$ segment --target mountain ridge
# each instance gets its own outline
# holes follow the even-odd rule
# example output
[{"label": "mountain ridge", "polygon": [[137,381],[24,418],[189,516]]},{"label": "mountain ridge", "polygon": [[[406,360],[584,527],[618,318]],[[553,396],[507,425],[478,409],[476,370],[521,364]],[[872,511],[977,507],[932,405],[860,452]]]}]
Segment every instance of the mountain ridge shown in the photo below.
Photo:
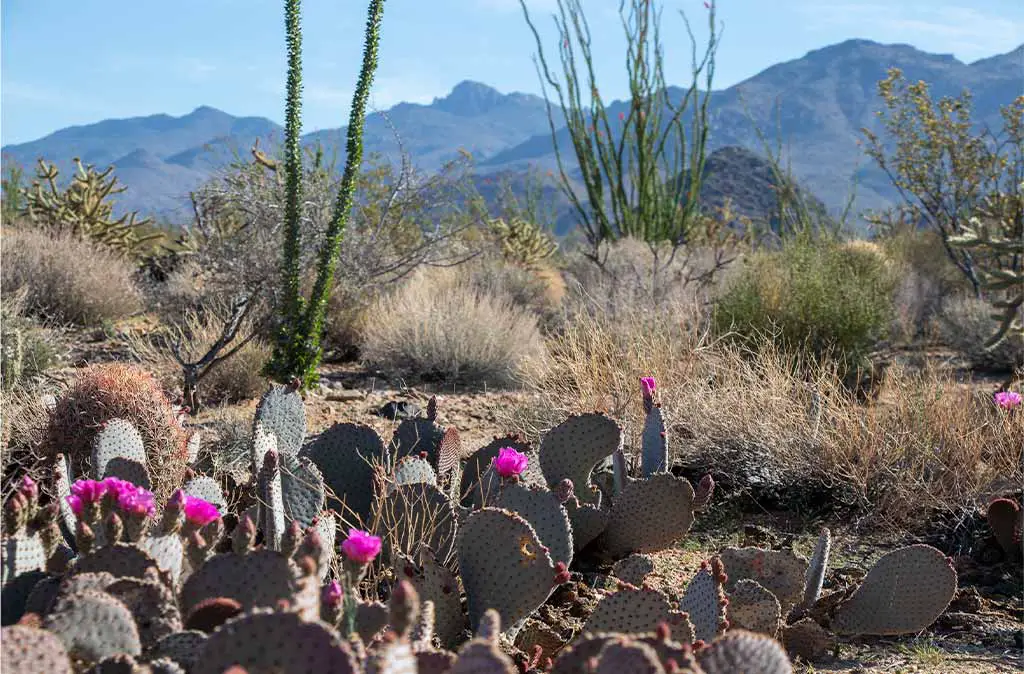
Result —
[{"label": "mountain ridge", "polygon": [[[885,207],[895,195],[857,146],[860,127],[878,128],[874,112],[880,106],[875,89],[889,67],[901,67],[908,80],[929,82],[933,96],[957,95],[963,88],[971,91],[978,123],[999,127],[998,109],[1024,90],[1024,47],[966,64],[947,54],[930,54],[907,44],[885,44],[857,38],[811,50],[801,57],[777,63],[731,87],[712,91],[709,151],[735,146],[764,154],[754,124],[767,134],[769,143],[781,142],[796,179],[836,212],[845,204],[853,178],[860,178],[856,209]],[[187,218],[187,195],[235,156],[245,157],[257,137],[266,148],[283,137],[283,127],[272,120],[256,116],[236,116],[203,104],[178,118],[164,113],[66,127],[34,141],[2,147],[4,161],[18,161],[30,175],[37,156],[55,162],[66,176],[76,156],[103,169],[111,164],[128,191],[121,195],[120,207],[175,220]],[[397,162],[399,147],[408,152],[414,164],[431,173],[464,150],[473,154],[480,176],[526,171],[527,166],[542,172],[556,168],[546,102],[542,97],[521,92],[503,93],[480,81],[464,80],[429,104],[402,103],[367,117],[363,143],[367,154],[380,153]],[[303,144],[320,142],[343,158],[346,128],[312,130],[302,136]],[[571,144],[564,126],[555,135],[564,158],[572,161]],[[608,107],[611,119],[629,103],[615,100]],[[670,85],[669,96],[676,100],[686,90]]]}]

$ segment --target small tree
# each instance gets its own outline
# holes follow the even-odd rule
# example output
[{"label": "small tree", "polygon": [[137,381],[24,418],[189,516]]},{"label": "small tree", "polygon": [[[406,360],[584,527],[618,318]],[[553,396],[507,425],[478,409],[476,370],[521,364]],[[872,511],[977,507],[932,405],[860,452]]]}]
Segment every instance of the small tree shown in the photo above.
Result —
[{"label": "small tree", "polygon": [[885,173],[900,195],[902,203],[890,212],[869,218],[874,224],[884,227],[893,222],[904,222],[931,227],[939,233],[946,254],[970,282],[977,297],[982,295],[983,283],[978,273],[977,248],[952,245],[950,240],[966,233],[965,228],[983,199],[996,192],[1010,193],[1024,177],[1021,146],[1024,95],[1003,109],[1004,133],[996,135],[988,129],[977,130],[971,115],[971,95],[965,91],[958,96],[933,100],[926,82],[908,83],[899,69],[893,67],[877,87],[884,106],[877,114],[883,124],[887,139],[867,129],[861,129],[867,141],[866,152]]},{"label": "small tree", "polygon": [[362,66],[352,103],[347,133],[346,164],[330,223],[318,250],[315,282],[308,300],[302,296],[301,281],[302,151],[300,145],[301,121],[301,45],[300,0],[285,0],[285,10],[288,63],[284,164],[285,198],[280,322],[273,355],[266,368],[269,375],[283,381],[298,378],[304,387],[311,385],[317,378],[316,369],[322,355],[321,337],[329,298],[340,248],[352,206],[354,189],[363,154],[362,137],[368,98],[378,60],[379,40],[384,0],[370,0],[366,29]]},{"label": "small tree", "polygon": [[[692,82],[679,101],[674,101],[666,83],[660,31],[661,13],[650,0],[620,0],[619,12],[627,41],[626,65],[630,95],[628,111],[619,112],[617,124],[610,119],[595,78],[591,34],[579,0],[559,0],[555,21],[559,34],[559,54],[565,82],[560,82],[549,68],[538,31],[531,20],[524,0],[519,2],[536,41],[538,69],[546,99],[548,84],[556,93],[577,160],[586,198],[579,196],[558,145],[559,131],[551,101],[547,100],[550,128],[554,140],[560,185],[577,214],[589,248],[587,256],[601,266],[606,245],[629,237],[648,243],[655,257],[654,278],[658,271],[658,255],[667,243],[670,252],[665,264],[670,263],[680,249],[698,242],[706,228],[696,226],[700,219],[698,199],[702,185],[708,130],[708,116],[717,45],[714,5],[708,8],[709,43],[698,61],[696,41],[685,14],[681,14],[693,48]],[[697,87],[703,75],[704,92]],[[723,261],[716,259],[715,270]]]}]

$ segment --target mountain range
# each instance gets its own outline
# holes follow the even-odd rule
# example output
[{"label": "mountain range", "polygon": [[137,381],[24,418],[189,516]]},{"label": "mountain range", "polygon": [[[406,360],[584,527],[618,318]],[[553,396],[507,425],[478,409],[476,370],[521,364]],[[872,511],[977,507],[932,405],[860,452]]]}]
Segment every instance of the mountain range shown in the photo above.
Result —
[{"label": "mountain range", "polygon": [[[738,170],[751,165],[750,153],[761,154],[764,148],[758,128],[772,149],[780,146],[796,180],[834,212],[841,211],[854,189],[854,212],[890,206],[896,197],[884,174],[871,164],[858,145],[862,127],[879,130],[877,85],[891,66],[900,68],[909,81],[924,80],[935,97],[971,92],[976,122],[1000,129],[999,108],[1024,92],[1024,44],[1012,52],[966,64],[949,55],[926,53],[908,45],[849,40],[770,67],[743,82],[711,93],[709,151],[743,147],[747,153],[717,153],[719,170]],[[264,146],[273,146],[284,135],[281,125],[261,117],[237,117],[204,105],[181,117],[160,114],[65,128],[31,142],[2,147],[4,162],[17,161],[30,174],[38,157],[55,162],[66,176],[75,156],[102,169],[112,164],[120,181],[129,188],[119,198],[119,207],[173,222],[188,220],[188,194],[237,156],[245,156],[258,137]],[[429,104],[402,103],[367,117],[364,135],[365,153],[378,153],[397,162],[400,147],[420,170],[434,171],[464,150],[473,154],[479,186],[493,184],[496,177],[524,176],[530,167],[543,172],[557,168],[546,103],[542,97],[520,93],[503,94],[481,82],[464,81]],[[302,138],[305,144],[320,142],[343,157],[346,128],[313,131]],[[572,156],[571,140],[565,127],[554,134],[563,156]],[[609,104],[608,115],[613,121],[629,104],[620,100]],[[742,174],[719,182],[744,187]],[[670,86],[669,99],[678,100],[686,90]],[[571,226],[571,217],[562,217],[562,226]],[[567,215],[564,197],[560,209]]]}]

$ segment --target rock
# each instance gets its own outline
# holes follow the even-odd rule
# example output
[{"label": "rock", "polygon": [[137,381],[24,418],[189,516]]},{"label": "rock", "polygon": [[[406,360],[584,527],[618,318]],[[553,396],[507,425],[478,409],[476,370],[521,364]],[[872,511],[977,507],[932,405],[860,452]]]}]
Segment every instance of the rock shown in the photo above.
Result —
[{"label": "rock", "polygon": [[421,409],[416,403],[409,401],[396,401],[392,400],[384,404],[377,413],[377,415],[390,420],[397,420],[412,419],[418,417]]}]

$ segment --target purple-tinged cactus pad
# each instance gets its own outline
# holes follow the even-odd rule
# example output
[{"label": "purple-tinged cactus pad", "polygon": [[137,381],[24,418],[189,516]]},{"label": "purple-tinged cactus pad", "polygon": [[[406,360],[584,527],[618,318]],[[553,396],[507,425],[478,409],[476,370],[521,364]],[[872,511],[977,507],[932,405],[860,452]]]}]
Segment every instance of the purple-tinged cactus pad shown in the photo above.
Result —
[{"label": "purple-tinged cactus pad", "polygon": [[780,644],[772,638],[740,630],[728,632],[705,648],[697,652],[697,661],[706,674],[735,674],[739,672],[757,672],[761,674],[792,674],[793,670],[787,654]]},{"label": "purple-tinged cactus pad", "polygon": [[622,430],[614,420],[600,413],[590,413],[579,415],[573,415],[552,429],[543,437],[540,447],[540,463],[547,484],[556,484],[567,478],[572,480],[577,498],[583,503],[593,503],[597,497],[596,490],[590,480],[591,473],[596,465],[617,450],[622,445]]},{"label": "purple-tinged cactus pad", "polygon": [[615,499],[604,535],[605,544],[612,556],[619,556],[634,552],[655,552],[669,548],[685,536],[694,522],[693,507],[694,490],[687,480],[668,473],[658,473],[647,479],[628,483]]},{"label": "purple-tinged cactus pad", "polygon": [[44,627],[59,636],[71,657],[88,662],[97,662],[107,657],[119,654],[141,655],[142,647],[136,623],[130,611],[123,603],[106,593],[93,590],[84,590],[59,600],[53,611],[44,621]]},{"label": "purple-tinged cactus pad", "polygon": [[5,626],[0,633],[0,669],[6,674],[37,674],[42,671],[48,674],[73,674],[72,666],[63,642],[57,635],[50,631],[22,625]]}]

